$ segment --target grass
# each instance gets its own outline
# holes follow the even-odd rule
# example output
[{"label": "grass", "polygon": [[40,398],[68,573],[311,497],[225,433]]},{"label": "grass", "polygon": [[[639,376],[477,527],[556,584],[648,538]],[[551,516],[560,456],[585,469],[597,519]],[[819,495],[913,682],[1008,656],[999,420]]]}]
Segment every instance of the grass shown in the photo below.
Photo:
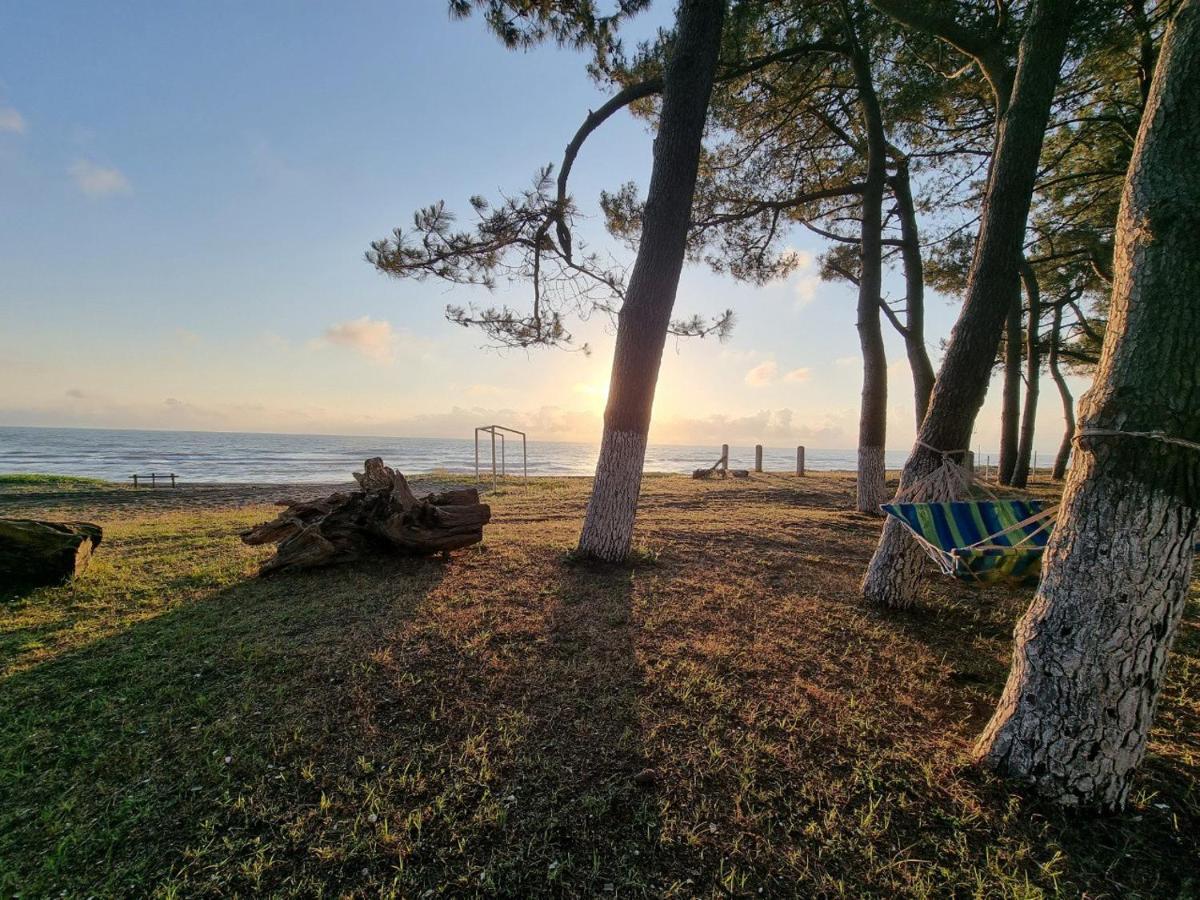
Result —
[{"label": "grass", "polygon": [[[990,712],[1006,674],[1012,626],[1029,595],[934,581],[919,612],[890,616],[863,609],[854,593],[879,523],[848,511],[848,478],[769,476],[727,483],[648,477],[633,566],[597,568],[570,560],[588,486],[584,480],[540,479],[497,495],[485,543],[442,560],[386,561],[260,580],[251,575],[266,551],[239,544],[237,530],[274,513],[269,507],[139,512],[137,494],[72,492],[45,506],[59,514],[102,521],[107,538],[88,572],[72,587],[38,590],[0,608],[0,895],[307,896],[1043,896],[1196,896],[1200,869],[1200,609],[1193,599],[1175,648],[1149,754],[1127,814],[1098,821],[1070,816],[1017,793],[969,765],[969,747]],[[18,495],[0,495],[2,514],[37,514]]]},{"label": "grass", "polygon": [[109,484],[101,479],[78,476],[36,473],[0,473],[0,488],[21,487],[52,487],[56,488],[91,487]]}]

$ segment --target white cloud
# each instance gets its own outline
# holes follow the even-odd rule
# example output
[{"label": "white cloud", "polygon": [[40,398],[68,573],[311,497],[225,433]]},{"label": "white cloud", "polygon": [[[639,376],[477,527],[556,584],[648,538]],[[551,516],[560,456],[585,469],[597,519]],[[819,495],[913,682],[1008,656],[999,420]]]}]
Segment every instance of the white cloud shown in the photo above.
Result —
[{"label": "white cloud", "polygon": [[789,371],[783,375],[784,382],[800,382],[808,380],[810,373],[810,369],[806,367],[800,367]]},{"label": "white cloud", "polygon": [[815,299],[817,287],[820,281],[819,277],[813,270],[814,259],[811,253],[807,251],[790,248],[781,252],[781,260],[792,266],[792,289],[796,298],[795,304],[797,308],[804,308]]},{"label": "white cloud", "polygon": [[398,336],[390,322],[386,320],[375,320],[366,315],[356,319],[334,324],[327,328],[323,334],[322,341],[334,345],[348,348],[371,360],[384,363],[389,362],[394,358]]},{"label": "white cloud", "polygon": [[773,382],[778,372],[778,364],[773,360],[767,360],[749,370],[745,376],[745,383],[756,387],[769,385]]},{"label": "white cloud", "polygon": [[79,160],[70,166],[69,173],[79,189],[88,197],[101,197],[129,192],[132,186],[124,174],[114,167],[103,166],[88,160]]},{"label": "white cloud", "polygon": [[27,128],[27,124],[24,118],[19,111],[14,108],[0,106],[0,132],[8,132],[18,134],[25,134]]},{"label": "white cloud", "polygon": [[812,303],[816,296],[816,291],[820,280],[818,276],[810,274],[802,276],[795,282],[794,289],[796,297],[796,304],[797,308],[803,308]]}]

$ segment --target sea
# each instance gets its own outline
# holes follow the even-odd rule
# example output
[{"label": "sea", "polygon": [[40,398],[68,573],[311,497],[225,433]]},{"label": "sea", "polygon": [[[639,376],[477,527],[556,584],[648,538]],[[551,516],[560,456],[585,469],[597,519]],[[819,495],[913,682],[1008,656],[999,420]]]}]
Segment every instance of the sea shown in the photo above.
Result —
[{"label": "sea", "polygon": [[[0,426],[0,473],[38,473],[89,476],[118,482],[131,480],[133,474],[176,475],[180,483],[324,483],[344,481],[369,457],[380,456],[386,463],[407,473],[445,472],[475,475],[475,442],[469,438],[399,437],[22,427]],[[510,436],[496,446],[496,469],[512,475],[535,475],[578,476],[593,475],[599,448],[595,444],[528,440],[523,460],[520,437]],[[721,454],[718,445],[663,445],[648,446],[645,464],[646,472],[685,473],[714,463]],[[856,451],[806,448],[806,467],[812,470],[853,470],[856,465]],[[795,471],[796,447],[764,447],[764,470]],[[730,468],[754,468],[754,446],[730,446]],[[490,479],[492,463],[491,437],[483,434],[479,446],[480,476]],[[908,451],[887,451],[887,467],[901,467]]]}]

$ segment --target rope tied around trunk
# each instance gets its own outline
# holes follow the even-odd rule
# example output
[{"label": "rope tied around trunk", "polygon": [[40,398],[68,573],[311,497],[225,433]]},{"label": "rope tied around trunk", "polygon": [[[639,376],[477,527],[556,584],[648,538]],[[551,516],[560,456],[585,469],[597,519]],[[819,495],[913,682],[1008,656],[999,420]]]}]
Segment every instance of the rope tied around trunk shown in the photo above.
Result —
[{"label": "rope tied around trunk", "polygon": [[970,497],[973,489],[977,487],[994,500],[997,496],[981,482],[976,479],[972,470],[955,461],[954,457],[960,455],[965,458],[970,450],[942,450],[926,443],[918,438],[915,444],[940,457],[941,463],[930,472],[915,480],[911,485],[897,492],[894,502],[913,501],[945,501]]},{"label": "rope tied around trunk", "polygon": [[1073,442],[1078,445],[1083,437],[1134,437],[1158,441],[1162,443],[1179,446],[1196,451],[1200,451],[1200,443],[1168,435],[1163,430],[1145,431],[1127,431],[1090,427],[1081,429],[1075,435]]}]

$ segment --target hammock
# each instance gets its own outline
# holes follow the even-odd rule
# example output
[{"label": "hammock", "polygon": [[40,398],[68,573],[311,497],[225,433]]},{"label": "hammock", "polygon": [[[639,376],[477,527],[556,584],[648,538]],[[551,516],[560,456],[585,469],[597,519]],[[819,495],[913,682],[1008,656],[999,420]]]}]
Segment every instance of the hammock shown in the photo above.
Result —
[{"label": "hammock", "polygon": [[1040,573],[1042,557],[1057,510],[1038,500],[991,500],[936,502],[897,502],[883,505],[882,509],[902,523],[946,575],[974,583],[1013,581],[1023,585],[1036,585]]}]

